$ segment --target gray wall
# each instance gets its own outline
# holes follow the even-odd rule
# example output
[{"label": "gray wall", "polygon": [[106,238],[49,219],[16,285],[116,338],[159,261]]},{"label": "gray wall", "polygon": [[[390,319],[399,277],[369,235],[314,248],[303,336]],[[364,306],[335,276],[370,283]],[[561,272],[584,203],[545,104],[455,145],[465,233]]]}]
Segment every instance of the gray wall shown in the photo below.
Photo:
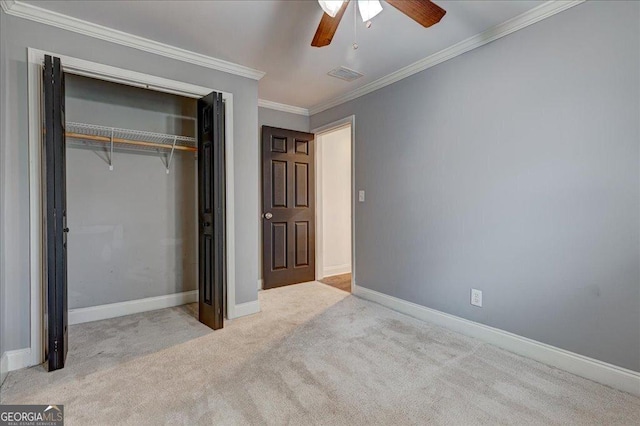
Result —
[{"label": "gray wall", "polygon": [[175,134],[193,137],[196,135],[197,100],[165,93],[75,75],[66,74],[66,103],[67,121],[72,121],[162,133]]},{"label": "gray wall", "polygon": [[[639,226],[640,56],[640,2],[587,2],[470,52],[360,98],[311,117],[312,129],[352,114],[356,115],[355,188],[366,190],[366,203],[355,205],[357,282],[358,285],[640,372],[640,233]],[[483,290],[484,308],[472,307],[469,302],[471,287]]]},{"label": "gray wall", "polygon": [[[4,173],[0,169],[0,359],[5,352],[7,347],[6,340],[8,321],[6,317],[6,307],[7,301],[5,289],[6,287],[5,272],[5,236],[4,232],[5,202],[5,184]],[[6,15],[0,8],[0,165],[4,165],[5,151],[5,143],[7,127],[6,124],[7,96],[6,61]]]},{"label": "gray wall", "polygon": [[[108,171],[106,146],[89,149],[70,143],[67,150],[67,194],[69,235],[68,240],[68,278],[69,308],[73,309],[164,295],[197,289],[197,220],[196,179],[197,163],[194,153],[175,152],[168,175],[163,161],[167,161],[166,154],[146,153],[118,150],[113,155],[114,171]],[[196,100],[72,75],[66,77],[66,119],[70,121],[189,136],[195,135]]]},{"label": "gray wall", "polygon": [[6,284],[6,299],[9,304],[6,314],[6,350],[29,347],[29,180],[28,157],[27,61],[27,46],[123,68],[230,92],[234,94],[234,151],[236,263],[236,303],[254,301],[257,297],[256,285],[258,278],[258,203],[259,171],[257,81],[240,77],[155,55],[8,15],[2,25],[11,37],[6,37],[8,77],[6,94],[11,109],[5,111],[6,126],[1,143],[6,149],[2,164],[4,199],[3,215],[4,243],[12,249],[4,253],[4,277]]},{"label": "gray wall", "polygon": [[296,114],[280,111],[262,107],[258,107],[258,120],[260,128],[264,125],[269,126],[301,131],[305,132],[309,132],[309,117],[307,116]]},{"label": "gray wall", "polygon": [[109,171],[103,155],[88,149],[67,147],[67,189],[69,234],[68,239],[68,296],[70,309],[127,301],[188,291],[197,289],[196,204],[195,188],[197,164],[193,154],[177,153],[172,160],[170,174],[166,174],[164,165],[158,156],[116,152],[114,156],[114,171]]}]

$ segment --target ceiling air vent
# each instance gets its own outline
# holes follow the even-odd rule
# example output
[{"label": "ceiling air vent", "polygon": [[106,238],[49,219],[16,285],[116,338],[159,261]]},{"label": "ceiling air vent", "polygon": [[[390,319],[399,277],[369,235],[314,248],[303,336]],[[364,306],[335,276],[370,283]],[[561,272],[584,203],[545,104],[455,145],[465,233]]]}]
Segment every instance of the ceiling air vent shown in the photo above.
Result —
[{"label": "ceiling air vent", "polygon": [[328,71],[328,75],[350,82],[359,78],[363,76],[363,74],[343,66],[339,67],[334,69],[329,72]]}]

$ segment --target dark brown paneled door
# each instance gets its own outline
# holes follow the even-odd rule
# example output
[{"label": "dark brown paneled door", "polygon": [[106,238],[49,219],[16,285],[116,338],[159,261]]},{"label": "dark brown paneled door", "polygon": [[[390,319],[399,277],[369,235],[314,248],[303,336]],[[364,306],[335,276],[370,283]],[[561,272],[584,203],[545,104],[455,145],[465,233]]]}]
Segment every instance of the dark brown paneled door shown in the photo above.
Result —
[{"label": "dark brown paneled door", "polygon": [[213,329],[223,328],[224,308],[224,297],[226,281],[225,204],[225,162],[224,103],[221,94],[214,92],[198,100],[198,164],[199,256],[199,321]]},{"label": "dark brown paneled door", "polygon": [[43,159],[42,163],[45,194],[45,241],[46,252],[44,257],[46,280],[45,287],[47,292],[45,305],[46,313],[47,344],[45,348],[46,367],[50,372],[64,367],[68,348],[67,283],[67,232],[65,142],[65,93],[64,76],[61,66],[60,59],[46,55],[43,73],[44,104],[43,109],[44,116]]},{"label": "dark brown paneled door", "polygon": [[265,289],[315,280],[315,185],[314,162],[314,135],[296,131],[262,126],[262,188],[263,206],[262,218],[263,244],[263,276]]}]

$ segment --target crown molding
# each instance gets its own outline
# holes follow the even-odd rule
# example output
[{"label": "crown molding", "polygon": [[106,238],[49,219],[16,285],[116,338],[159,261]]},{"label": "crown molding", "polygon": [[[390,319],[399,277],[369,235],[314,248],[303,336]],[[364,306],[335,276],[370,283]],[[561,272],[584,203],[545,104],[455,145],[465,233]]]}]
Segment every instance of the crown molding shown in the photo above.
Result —
[{"label": "crown molding", "polygon": [[309,113],[313,115],[362,96],[384,87],[472,50],[568,9],[582,3],[587,0],[572,0],[570,1],[549,1],[509,20],[502,23],[420,60],[372,82],[332,99],[321,103],[309,108]]},{"label": "crown molding", "polygon": [[48,25],[117,44],[181,61],[239,76],[256,80],[260,80],[266,73],[241,65],[208,56],[117,30],[45,9],[19,1],[9,0],[0,0],[1,7],[7,14]]},{"label": "crown molding", "polygon": [[284,104],[266,100],[262,99],[258,99],[258,106],[261,107],[281,111],[301,115],[305,116],[309,116],[310,114],[309,110],[305,108]]},{"label": "crown molding", "polygon": [[8,12],[14,5],[15,1],[13,0],[0,0],[0,6],[5,13],[10,13]]}]

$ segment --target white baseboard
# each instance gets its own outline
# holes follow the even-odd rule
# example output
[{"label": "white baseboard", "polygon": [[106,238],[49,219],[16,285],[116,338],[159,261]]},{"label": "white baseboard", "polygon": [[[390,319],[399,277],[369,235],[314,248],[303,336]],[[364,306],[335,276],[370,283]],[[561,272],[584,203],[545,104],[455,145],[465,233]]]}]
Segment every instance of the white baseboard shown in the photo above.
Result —
[{"label": "white baseboard", "polygon": [[331,276],[344,274],[352,272],[351,271],[351,264],[349,263],[347,264],[340,265],[334,266],[330,266],[324,267],[322,272],[323,274],[323,278],[326,278]]},{"label": "white baseboard", "polygon": [[248,302],[235,305],[235,317],[233,318],[238,318],[244,316],[255,314],[260,312],[260,305],[258,300],[254,301]]},{"label": "white baseboard", "polygon": [[117,317],[166,308],[197,302],[198,300],[198,290],[184,292],[129,301],[84,308],[72,309],[68,310],[68,321],[70,325],[83,323]]},{"label": "white baseboard", "polygon": [[6,377],[8,373],[12,371],[17,370],[31,366],[31,352],[30,348],[24,348],[18,350],[6,351],[2,356],[0,360],[0,366],[1,372],[0,383],[2,383]]},{"label": "white baseboard", "polygon": [[581,355],[533,340],[505,331],[445,313],[365,288],[358,286],[353,289],[356,296],[372,301],[397,311],[408,315],[484,341],[509,351],[535,360],[585,378],[640,396],[640,373]]}]

